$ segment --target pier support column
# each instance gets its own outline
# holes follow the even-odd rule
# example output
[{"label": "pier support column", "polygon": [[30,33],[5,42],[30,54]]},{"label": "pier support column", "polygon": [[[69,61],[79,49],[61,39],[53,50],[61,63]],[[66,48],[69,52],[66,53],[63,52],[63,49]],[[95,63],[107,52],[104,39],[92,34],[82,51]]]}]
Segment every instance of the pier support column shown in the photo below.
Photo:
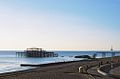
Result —
[{"label": "pier support column", "polygon": [[106,57],[106,53],[102,53],[102,58]]},{"label": "pier support column", "polygon": [[115,52],[112,52],[112,57],[116,56],[115,55]]}]

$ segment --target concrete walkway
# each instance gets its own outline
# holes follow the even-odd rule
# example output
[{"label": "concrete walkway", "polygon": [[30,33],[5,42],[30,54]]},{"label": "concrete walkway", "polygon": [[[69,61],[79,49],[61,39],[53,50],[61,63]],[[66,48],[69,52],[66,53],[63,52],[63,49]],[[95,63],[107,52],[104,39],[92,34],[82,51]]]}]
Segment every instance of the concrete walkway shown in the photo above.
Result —
[{"label": "concrete walkway", "polygon": [[98,67],[93,67],[87,70],[87,71],[90,75],[94,77],[93,79],[117,79],[109,76],[100,75],[102,74],[98,73],[97,68]]},{"label": "concrete walkway", "polygon": [[116,78],[116,79],[120,79],[120,66],[118,67],[117,67],[113,69],[110,70],[109,74],[110,74]]}]

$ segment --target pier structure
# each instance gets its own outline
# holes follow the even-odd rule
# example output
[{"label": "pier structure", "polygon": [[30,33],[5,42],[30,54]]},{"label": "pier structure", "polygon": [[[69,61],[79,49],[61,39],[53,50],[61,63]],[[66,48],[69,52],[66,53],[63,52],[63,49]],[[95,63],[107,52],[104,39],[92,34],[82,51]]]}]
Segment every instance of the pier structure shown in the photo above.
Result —
[{"label": "pier structure", "polygon": [[116,54],[120,54],[120,51],[100,51],[95,53],[102,54],[102,58],[106,57],[108,55],[106,54],[111,54],[111,57],[114,57]]},{"label": "pier structure", "polygon": [[53,52],[49,52],[44,50],[41,49],[43,48],[28,48],[23,52],[16,52],[17,57],[42,57],[40,58],[45,57],[57,57],[59,55]]},{"label": "pier structure", "polygon": [[120,54],[120,51],[114,51],[112,45],[110,51],[100,51],[95,53],[97,53],[102,54],[102,58],[106,57],[107,54],[111,54],[111,57],[113,57],[117,54]]}]

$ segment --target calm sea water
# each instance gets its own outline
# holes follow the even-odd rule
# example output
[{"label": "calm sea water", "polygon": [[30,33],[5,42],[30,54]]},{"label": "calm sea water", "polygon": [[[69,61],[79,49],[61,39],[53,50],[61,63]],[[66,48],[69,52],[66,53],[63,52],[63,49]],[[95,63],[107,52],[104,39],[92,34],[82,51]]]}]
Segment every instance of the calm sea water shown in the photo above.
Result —
[{"label": "calm sea water", "polygon": [[[55,51],[53,52],[58,53],[59,56],[57,57],[43,58],[21,58],[16,56],[16,52],[19,52],[17,51],[0,51],[0,73],[10,72],[22,70],[28,69],[33,67],[21,67],[20,64],[41,64],[55,62],[71,61],[81,60],[83,59],[74,58],[74,56],[79,55],[89,55],[91,56],[97,52],[93,51]],[[101,54],[97,54],[97,57],[101,57],[102,56]],[[112,56],[109,54],[107,54],[107,56]],[[118,53],[117,55],[119,55]]]}]

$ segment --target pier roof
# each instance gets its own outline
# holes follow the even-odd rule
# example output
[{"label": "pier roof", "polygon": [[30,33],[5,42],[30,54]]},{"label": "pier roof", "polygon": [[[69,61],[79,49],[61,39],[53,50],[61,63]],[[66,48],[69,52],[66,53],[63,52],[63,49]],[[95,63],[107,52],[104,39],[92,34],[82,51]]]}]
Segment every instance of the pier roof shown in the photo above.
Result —
[{"label": "pier roof", "polygon": [[37,48],[33,47],[35,48],[27,48],[27,51],[42,51],[42,48]]}]

